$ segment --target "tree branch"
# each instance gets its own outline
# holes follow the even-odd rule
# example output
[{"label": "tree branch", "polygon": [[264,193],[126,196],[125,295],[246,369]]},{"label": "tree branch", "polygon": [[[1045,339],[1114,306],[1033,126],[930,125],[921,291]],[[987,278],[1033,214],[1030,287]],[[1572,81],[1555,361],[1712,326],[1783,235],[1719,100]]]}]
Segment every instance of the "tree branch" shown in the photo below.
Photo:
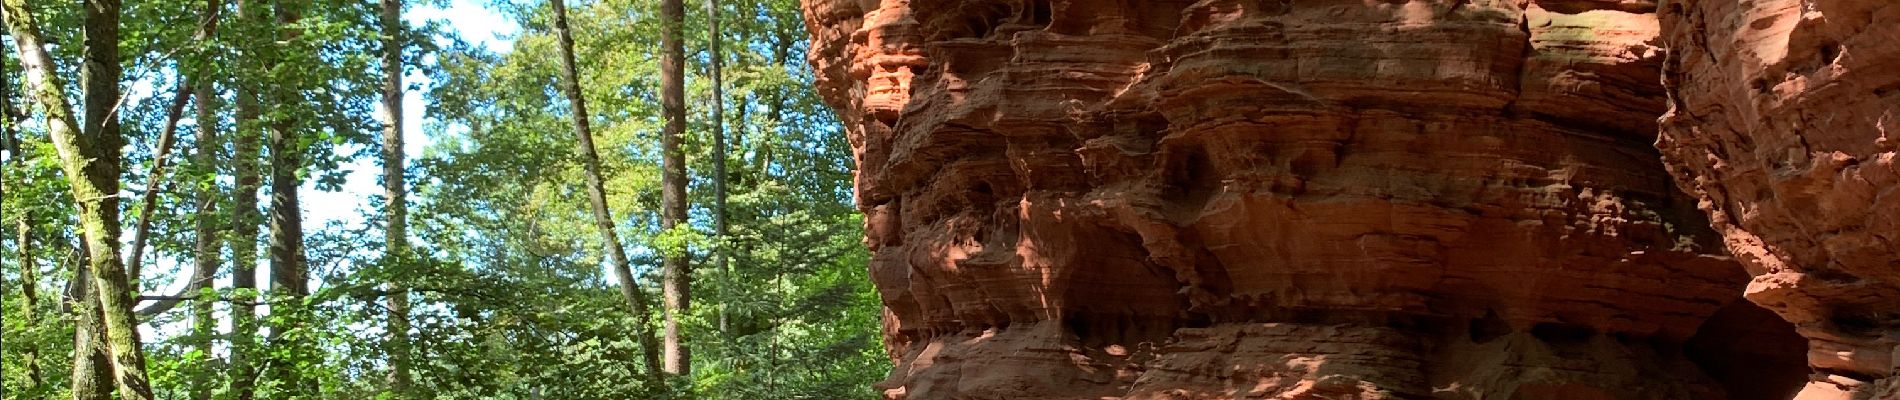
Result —
[{"label": "tree branch", "polygon": [[159,139],[153,163],[148,174],[147,189],[142,197],[140,218],[136,228],[132,247],[126,263],[127,267],[128,281],[137,282],[142,269],[143,253],[146,247],[159,193],[164,191],[162,184],[176,132],[177,125],[182,116],[183,109],[191,97],[190,82],[180,78],[176,94],[167,108],[166,121]]},{"label": "tree branch", "polygon": [[193,280],[177,294],[168,296],[160,295],[144,295],[138,296],[137,300],[141,302],[148,301],[157,301],[157,302],[136,310],[136,315],[141,318],[147,318],[170,311],[184,301],[196,299],[199,295],[191,294],[199,292],[212,282],[211,271],[196,269],[193,274]]},{"label": "tree branch", "polygon": [[[136,299],[140,301],[179,302],[194,300],[198,300],[202,296],[198,295],[141,295]],[[228,302],[237,304],[254,305],[268,305],[270,302],[262,302],[223,296],[215,296],[210,300]],[[140,311],[140,317],[148,317],[164,313],[163,309],[150,315],[145,314],[146,309]]]},{"label": "tree branch", "polygon": [[[158,207],[159,181],[165,170],[165,163],[171,153],[171,147],[179,130],[179,119],[184,117],[184,103],[192,98],[192,89],[199,80],[205,80],[201,74],[196,78],[188,78],[180,69],[179,76],[179,93],[173,96],[165,111],[165,130],[158,138],[158,157],[152,161],[151,183],[146,185],[139,216],[139,230],[133,237],[130,262],[124,265],[131,268],[131,277],[139,280],[139,267],[144,257],[144,248],[146,237],[152,228],[152,214]],[[174,296],[139,296],[139,301],[159,301],[136,311],[140,318],[153,317],[179,306],[180,301],[193,300],[199,296],[186,296],[209,286],[216,265],[198,265],[192,272],[192,280]],[[218,17],[224,10],[222,3],[213,0],[205,10],[205,18],[198,26],[198,32],[192,35],[192,40],[208,40],[218,27]],[[198,99],[199,109],[212,100]],[[198,121],[200,126],[210,121]]]}]

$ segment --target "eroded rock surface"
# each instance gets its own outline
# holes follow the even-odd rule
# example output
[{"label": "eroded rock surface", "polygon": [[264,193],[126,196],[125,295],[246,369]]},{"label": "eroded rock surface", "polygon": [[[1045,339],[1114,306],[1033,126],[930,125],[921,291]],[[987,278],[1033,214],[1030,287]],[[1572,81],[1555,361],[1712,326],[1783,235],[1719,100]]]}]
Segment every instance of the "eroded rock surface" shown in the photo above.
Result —
[{"label": "eroded rock surface", "polygon": [[1664,69],[1672,102],[1658,145],[1682,188],[1696,196],[1727,245],[1753,276],[1746,297],[1792,322],[1809,341],[1807,360],[1816,372],[1800,399],[1900,399],[1900,379],[1894,379],[1900,341],[1900,194],[1900,171],[1895,161],[1900,131],[1900,2],[1884,0],[1784,0],[1666,2],[1662,9],[1663,36],[1672,50]]},{"label": "eroded rock surface", "polygon": [[885,339],[897,368],[881,387],[887,397],[918,399],[1787,399],[1807,380],[1801,339],[1784,322],[1740,299],[1749,276],[1726,253],[1691,198],[1679,193],[1653,145],[1666,96],[1658,81],[1665,59],[1653,0],[1206,0],[1202,1],[1038,0],[805,0],[820,90],[846,124],[858,161],[857,192],[874,258],[869,270],[886,304]]}]

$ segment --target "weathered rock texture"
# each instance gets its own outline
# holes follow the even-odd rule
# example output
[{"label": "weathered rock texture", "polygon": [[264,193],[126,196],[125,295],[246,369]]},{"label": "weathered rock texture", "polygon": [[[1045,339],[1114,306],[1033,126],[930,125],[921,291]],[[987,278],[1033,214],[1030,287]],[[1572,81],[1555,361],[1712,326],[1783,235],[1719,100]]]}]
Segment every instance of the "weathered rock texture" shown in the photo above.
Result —
[{"label": "weathered rock texture", "polygon": [[1658,75],[1665,62],[1654,1],[1618,0],[805,0],[820,90],[844,120],[858,158],[857,192],[874,258],[870,270],[886,304],[885,333],[897,369],[880,387],[887,397],[919,399],[1787,399],[1807,380],[1802,341],[1786,323],[1740,299],[1749,276],[1728,257],[1691,198],[1679,193],[1652,145],[1667,100]]},{"label": "weathered rock texture", "polygon": [[1792,322],[1809,341],[1807,360],[1816,373],[1800,399],[1900,399],[1900,379],[1894,379],[1900,340],[1900,193],[1900,170],[1895,161],[1900,131],[1900,2],[1889,0],[1673,1],[1662,5],[1662,24],[1670,51],[1664,70],[1672,107],[1664,119],[1659,147],[1682,188],[1698,197],[1728,247],[1755,278],[1747,287],[1747,298]]}]

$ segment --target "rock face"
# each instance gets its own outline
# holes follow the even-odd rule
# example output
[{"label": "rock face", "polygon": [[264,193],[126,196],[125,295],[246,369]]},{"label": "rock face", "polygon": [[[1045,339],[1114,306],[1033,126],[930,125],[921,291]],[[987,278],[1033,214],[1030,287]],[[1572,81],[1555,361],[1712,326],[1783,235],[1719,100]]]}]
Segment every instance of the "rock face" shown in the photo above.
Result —
[{"label": "rock face", "polygon": [[857,156],[857,199],[866,216],[866,243],[875,253],[870,270],[886,305],[884,332],[896,369],[879,387],[889,399],[1787,399],[1808,380],[1803,339],[1781,319],[1741,299],[1749,275],[1723,252],[1722,240],[1658,160],[1656,118],[1669,108],[1659,75],[1666,61],[1653,0],[805,0],[820,91],[842,118]]},{"label": "rock face", "polygon": [[1807,360],[1816,373],[1800,399],[1900,399],[1900,379],[1894,379],[1900,340],[1900,194],[1900,167],[1895,166],[1900,130],[1900,2],[1885,0],[1756,0],[1752,1],[1676,1],[1662,5],[1662,24],[1670,51],[1664,72],[1671,100],[1658,145],[1683,189],[1697,197],[1727,246],[1753,277],[1745,296],[1793,323],[1809,341]]}]

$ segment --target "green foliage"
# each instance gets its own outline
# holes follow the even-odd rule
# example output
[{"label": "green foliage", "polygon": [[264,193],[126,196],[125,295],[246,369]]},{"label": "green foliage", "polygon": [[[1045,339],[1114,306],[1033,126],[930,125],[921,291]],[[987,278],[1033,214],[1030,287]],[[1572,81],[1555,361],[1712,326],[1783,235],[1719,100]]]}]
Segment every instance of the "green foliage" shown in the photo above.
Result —
[{"label": "green foliage", "polygon": [[[197,124],[212,124],[227,136],[288,122],[300,134],[307,161],[302,174],[321,190],[340,190],[352,163],[377,153],[378,35],[374,1],[301,0],[303,12],[295,24],[246,23],[227,2],[216,36],[204,42],[191,37],[205,12],[203,0],[127,1],[123,39],[129,97],[122,109],[127,136],[126,198],[162,189],[142,288],[149,294],[172,289],[188,275],[192,258],[220,258],[219,284],[196,295],[213,300],[219,324],[210,338],[192,332],[189,305],[149,319],[149,369],[160,398],[189,398],[193,382],[210,383],[218,399],[236,398],[232,355],[242,353],[258,368],[257,399],[398,398],[388,387],[388,340],[407,340],[418,392],[440,399],[635,399],[639,398],[808,399],[874,398],[869,386],[890,368],[878,333],[880,307],[863,269],[869,256],[859,242],[861,221],[851,204],[849,150],[838,125],[811,89],[797,2],[788,0],[723,1],[726,98],[711,99],[703,10],[688,7],[690,225],[659,229],[657,1],[617,0],[571,4],[583,92],[592,110],[610,204],[644,290],[657,294],[659,258],[682,253],[695,259],[695,309],[683,318],[696,372],[666,388],[646,386],[635,324],[609,275],[599,237],[592,226],[566,102],[556,89],[558,63],[546,3],[496,2],[524,28],[505,54],[469,45],[435,25],[411,27],[406,63],[429,76],[424,124],[431,144],[409,167],[412,254],[384,257],[379,212],[365,210],[362,222],[309,225],[305,243],[315,290],[307,299],[229,287],[231,253],[193,254],[194,189],[233,187],[229,136],[218,145],[222,165],[203,165],[190,155]],[[39,124],[22,124],[25,154],[7,158],[0,244],[0,330],[0,387],[6,398],[67,398],[74,318],[62,309],[61,291],[71,279],[77,242],[64,180]],[[159,183],[144,175],[157,156],[153,148],[181,71],[214,78],[222,106],[213,121],[183,121],[172,173]],[[726,104],[730,236],[713,237],[709,108],[713,100]],[[62,71],[78,65],[78,8],[71,2],[38,3]],[[26,310],[12,217],[30,220],[39,303]],[[385,331],[392,283],[410,290],[412,330],[395,337]],[[239,91],[277,96],[258,121],[240,125],[231,107]],[[261,297],[266,319],[229,327],[235,302]],[[31,383],[24,367],[26,349],[38,350],[41,382]],[[729,270],[716,268],[715,251],[730,258]],[[125,221],[136,221],[136,202],[127,201]],[[268,54],[283,61],[271,67],[256,56]],[[208,354],[195,346],[206,339],[216,344]],[[295,39],[278,38],[276,29],[297,32]]]},{"label": "green foliage", "polygon": [[[689,346],[698,354],[690,387],[706,398],[871,398],[869,386],[889,369],[878,335],[878,302],[862,270],[868,256],[859,243],[860,222],[849,201],[849,150],[836,125],[809,88],[810,77],[796,56],[803,35],[794,1],[726,3],[728,46],[727,128],[733,143],[729,154],[732,237],[711,238],[711,186],[707,110],[693,106],[687,149],[692,165],[693,224],[665,232],[658,227],[657,72],[651,2],[598,2],[572,10],[584,93],[592,108],[607,176],[610,207],[615,210],[644,284],[655,283],[661,255],[686,251],[696,259],[696,309],[687,319]],[[559,364],[523,368],[560,371],[577,362],[591,372],[520,374],[482,382],[511,382],[550,397],[616,398],[625,396],[600,389],[636,386],[638,353],[624,312],[604,274],[598,237],[589,226],[581,172],[565,120],[567,105],[556,93],[556,55],[543,7],[516,10],[529,29],[506,55],[454,45],[440,55],[432,106],[436,144],[418,164],[424,175],[416,229],[431,254],[496,282],[521,282],[549,296],[546,303],[516,300],[465,331],[529,324],[546,335],[504,335],[512,345],[559,355]],[[689,79],[694,103],[712,101],[705,79]],[[599,377],[599,365],[616,365],[615,379],[567,381],[570,376]],[[731,256],[731,271],[718,271],[710,260],[715,248]],[[477,397],[523,396],[521,390],[482,392]],[[690,58],[689,70],[704,70],[704,53]],[[603,337],[591,330],[603,320],[612,324]],[[725,333],[717,328],[722,308],[729,321]],[[418,331],[454,331],[455,326],[439,326]],[[573,325],[554,322],[578,318],[588,323]]]}]

